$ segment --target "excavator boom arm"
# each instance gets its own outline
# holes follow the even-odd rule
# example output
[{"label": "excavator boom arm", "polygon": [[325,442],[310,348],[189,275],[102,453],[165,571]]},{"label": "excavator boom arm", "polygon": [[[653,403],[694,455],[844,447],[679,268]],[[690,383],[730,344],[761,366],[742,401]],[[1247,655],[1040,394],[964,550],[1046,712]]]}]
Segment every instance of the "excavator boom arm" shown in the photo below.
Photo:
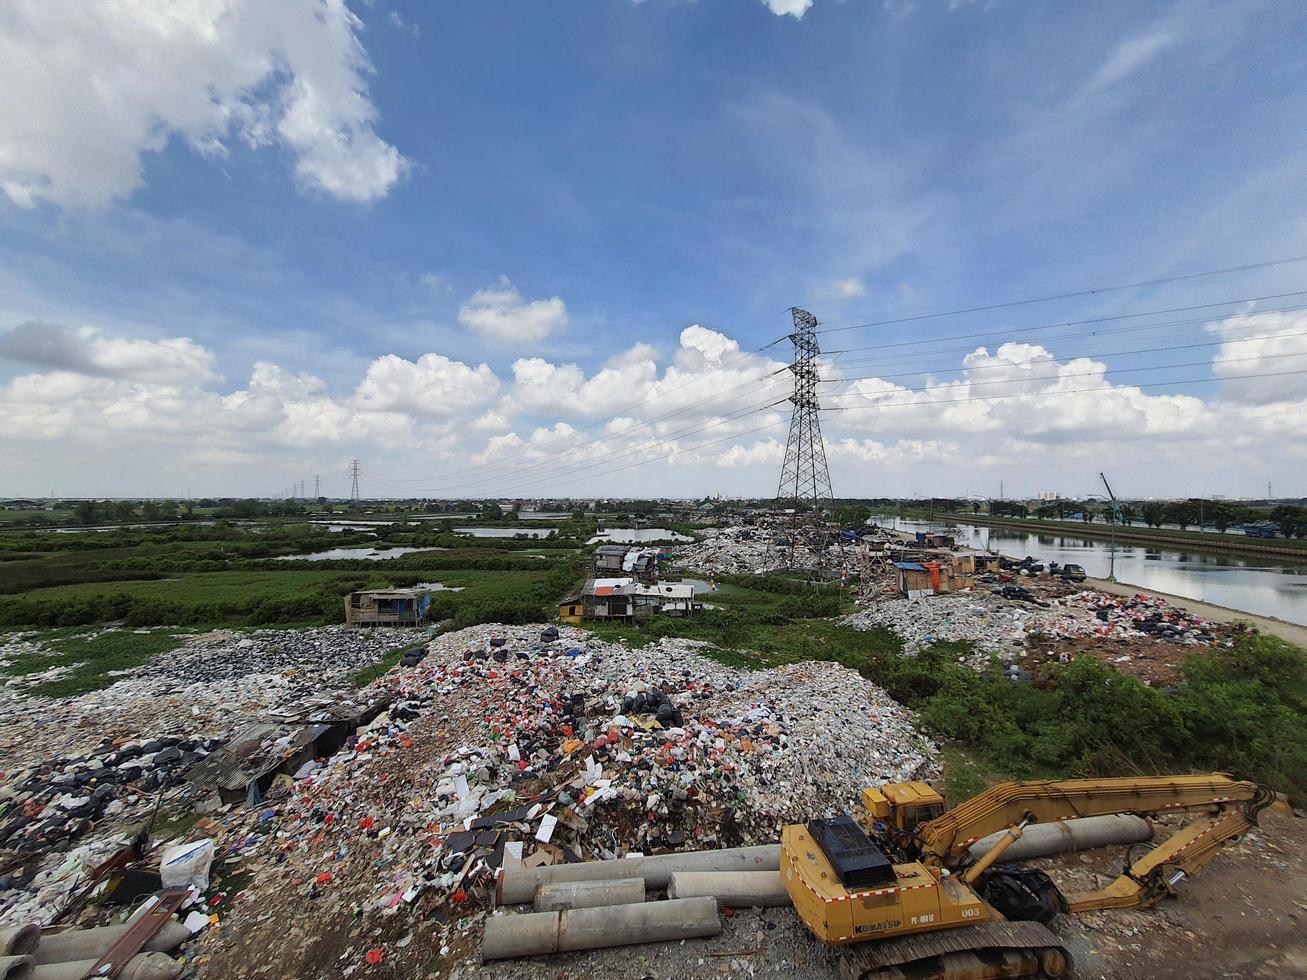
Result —
[{"label": "excavator boom arm", "polygon": [[1225,774],[1213,773],[1209,775],[1010,782],[1001,783],[936,818],[918,826],[915,837],[921,860],[928,865],[955,867],[973,842],[1027,820],[1036,823],[1115,813],[1150,814],[1258,801],[1266,794],[1256,783],[1235,780]]},{"label": "excavator boom arm", "polygon": [[1066,910],[1075,913],[1111,908],[1150,907],[1173,892],[1180,879],[1194,875],[1214,859],[1224,844],[1244,834],[1255,826],[1254,821],[1241,811],[1230,811],[1212,822],[1198,821],[1179,831],[1135,862],[1119,877],[1107,887],[1097,891],[1065,894]]}]

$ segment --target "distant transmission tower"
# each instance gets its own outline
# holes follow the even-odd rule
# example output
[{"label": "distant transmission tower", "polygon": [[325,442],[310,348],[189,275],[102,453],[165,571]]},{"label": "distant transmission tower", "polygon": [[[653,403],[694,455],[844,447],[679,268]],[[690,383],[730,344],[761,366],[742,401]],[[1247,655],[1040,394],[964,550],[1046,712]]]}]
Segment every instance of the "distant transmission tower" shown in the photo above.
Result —
[{"label": "distant transmission tower", "polygon": [[360,499],[359,477],[360,473],[360,465],[358,459],[353,459],[350,464],[351,486],[350,498],[352,503],[358,503]]},{"label": "distant transmission tower", "polygon": [[315,491],[313,496],[316,501],[320,496],[320,475],[315,475]]},{"label": "distant transmission tower", "polygon": [[793,568],[795,548],[805,543],[816,553],[819,572],[826,563],[826,551],[833,538],[839,540],[838,532],[832,533],[835,516],[834,498],[819,420],[820,407],[817,393],[819,345],[816,334],[817,320],[810,312],[792,307],[794,330],[789,337],[795,348],[794,362],[790,367],[794,375],[793,412],[777,495],[777,509],[793,509],[788,564]]}]

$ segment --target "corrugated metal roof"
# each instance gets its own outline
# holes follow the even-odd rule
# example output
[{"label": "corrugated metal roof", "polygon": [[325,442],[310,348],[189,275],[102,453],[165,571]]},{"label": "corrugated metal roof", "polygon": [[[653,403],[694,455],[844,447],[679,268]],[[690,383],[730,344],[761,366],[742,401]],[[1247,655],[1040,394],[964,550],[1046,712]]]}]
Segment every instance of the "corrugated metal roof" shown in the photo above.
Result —
[{"label": "corrugated metal roof", "polygon": [[895,568],[902,570],[926,571],[926,569],[923,565],[916,563],[905,563],[895,563]]}]

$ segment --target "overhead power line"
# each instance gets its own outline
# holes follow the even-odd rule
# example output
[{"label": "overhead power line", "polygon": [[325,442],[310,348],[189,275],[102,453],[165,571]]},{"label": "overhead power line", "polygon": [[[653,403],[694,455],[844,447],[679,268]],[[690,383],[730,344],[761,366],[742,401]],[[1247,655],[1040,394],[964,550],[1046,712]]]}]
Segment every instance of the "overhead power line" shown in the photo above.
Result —
[{"label": "overhead power line", "polygon": [[[1026,333],[1041,330],[1108,322],[1181,312],[1187,312],[1218,307],[1307,295],[1307,290],[1231,299],[1208,303],[1129,313],[1107,315],[1099,317],[1055,322],[1031,326],[929,338],[872,345],[827,351],[831,354],[916,346],[944,341],[985,337],[1000,334]],[[1252,316],[1261,311],[1253,311],[1245,315]],[[1201,322],[1211,318],[1204,317],[1195,322]],[[1267,312],[1284,312],[1280,310],[1268,310]]]},{"label": "overhead power line", "polygon": [[[862,411],[936,404],[961,404],[971,402],[1001,400],[1015,398],[1036,398],[1057,395],[1063,396],[1086,393],[1123,390],[1121,385],[1108,385],[1094,388],[1076,389],[1052,389],[1039,392],[1024,392],[1000,395],[974,396],[952,399],[915,400],[859,406],[841,406],[823,407],[822,411]],[[1305,375],[1307,370],[1289,371],[1239,375],[1216,378],[1195,378],[1156,382],[1142,382],[1129,387],[1142,388],[1168,387],[1189,384],[1202,384]]]},{"label": "overhead power line", "polygon": [[1081,290],[935,312],[922,313],[849,325],[827,327],[818,333],[830,333],[862,328],[912,322],[1023,306],[1074,298],[1088,297],[1104,293],[1168,284],[1202,278],[1280,266],[1307,261],[1306,255],[1199,272]]},{"label": "overhead power line", "polygon": [[[1189,344],[1106,352],[1089,352],[1059,355],[1056,360],[1066,360],[1087,357],[1114,357],[1195,349],[1258,341],[1287,339],[1307,336],[1307,331],[1284,334],[1262,335]],[[820,383],[827,384],[870,379],[888,380],[893,378],[910,377],[952,371],[966,371],[970,373],[978,371],[1011,370],[1015,365],[1011,363],[971,366],[952,364],[910,372],[887,374],[883,373],[824,379]],[[844,362],[844,367],[863,366],[863,361]]]},{"label": "overhead power line", "polygon": [[[911,393],[953,389],[962,384],[970,388],[1004,384],[1016,384],[1040,380],[1062,380],[1067,378],[1115,375],[1145,371],[1156,371],[1187,367],[1211,366],[1211,361],[1196,361],[1171,364],[1115,369],[1103,371],[1033,375],[1001,380],[973,382],[965,380],[913,388],[895,388],[893,393]],[[1253,361],[1274,360],[1286,357],[1307,357],[1307,351],[1260,355],[1240,358],[1225,358],[1220,363],[1237,363]],[[827,396],[829,398],[868,397],[864,392],[845,392]],[[879,380],[873,377],[843,379],[844,381],[865,380]],[[876,405],[872,403],[866,406],[873,409]]]}]

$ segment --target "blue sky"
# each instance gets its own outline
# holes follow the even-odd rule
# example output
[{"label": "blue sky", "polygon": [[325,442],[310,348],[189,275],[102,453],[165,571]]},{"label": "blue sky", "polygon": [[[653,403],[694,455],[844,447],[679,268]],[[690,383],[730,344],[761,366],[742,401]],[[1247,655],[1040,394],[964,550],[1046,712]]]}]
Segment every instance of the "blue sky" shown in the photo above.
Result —
[{"label": "blue sky", "polygon": [[[372,493],[774,493],[785,408],[728,418],[775,393],[787,345],[750,353],[786,334],[792,304],[837,327],[1306,256],[1303,7],[1290,3],[1121,4],[756,0],[421,3],[299,0],[269,7],[235,0],[102,4],[21,0],[0,13],[0,55],[17,77],[0,100],[0,446],[14,465],[0,477],[0,494],[272,493],[321,472],[325,493],[344,493],[346,460],[361,457]],[[837,494],[860,495],[1090,489],[1104,466],[1133,494],[1303,492],[1306,355],[1304,297],[1215,306],[1216,302],[1299,290],[1307,263],[1292,263],[1045,303],[828,334],[826,348],[917,342],[888,360],[853,352],[827,366],[828,377],[860,377],[834,388],[826,421]],[[1206,304],[1198,313],[1109,322],[1150,328],[1095,338],[1036,325]],[[1140,389],[1134,385],[1255,373],[1277,377]]]}]

